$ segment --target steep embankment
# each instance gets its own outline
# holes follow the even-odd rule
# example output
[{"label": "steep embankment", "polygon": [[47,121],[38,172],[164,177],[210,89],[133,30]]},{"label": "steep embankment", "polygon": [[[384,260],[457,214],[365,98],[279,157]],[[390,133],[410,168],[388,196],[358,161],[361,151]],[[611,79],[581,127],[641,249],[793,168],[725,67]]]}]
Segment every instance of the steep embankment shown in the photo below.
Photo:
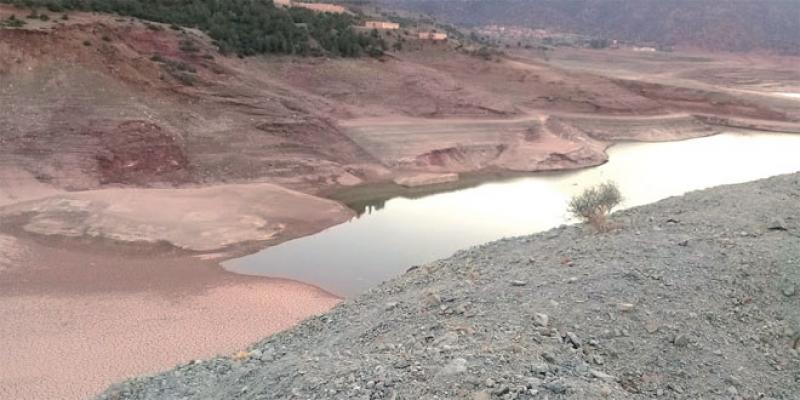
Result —
[{"label": "steep embankment", "polygon": [[[0,163],[23,169],[41,182],[73,190],[91,189],[109,184],[143,186],[203,184],[265,180],[303,189],[344,181],[359,180],[348,171],[367,178],[371,170],[363,171],[357,165],[372,161],[319,111],[324,106],[273,81],[259,80],[236,69],[241,63],[237,58],[221,56],[206,36],[197,31],[100,14],[72,13],[67,21],[52,13],[49,21],[30,20],[22,29],[0,29],[0,101],[9,105],[0,115],[1,131]],[[0,5],[0,19],[16,14],[20,19],[22,10]]]},{"label": "steep embankment", "polygon": [[800,356],[800,173],[749,183],[704,190],[615,214],[616,231],[597,235],[584,226],[567,226],[529,237],[507,239],[462,251],[450,258],[410,269],[407,273],[294,328],[268,338],[235,357],[223,356],[186,365],[158,376],[137,379],[109,390],[101,399],[152,399],[175,398],[216,399],[346,399],[417,398],[526,399],[763,398],[793,400],[799,391]]}]

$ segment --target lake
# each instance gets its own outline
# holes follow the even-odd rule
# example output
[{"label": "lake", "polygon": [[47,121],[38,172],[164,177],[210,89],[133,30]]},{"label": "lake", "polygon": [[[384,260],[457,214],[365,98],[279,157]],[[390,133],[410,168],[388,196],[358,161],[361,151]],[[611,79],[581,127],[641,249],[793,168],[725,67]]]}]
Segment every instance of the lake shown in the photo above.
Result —
[{"label": "lake", "polygon": [[337,295],[350,297],[403,272],[410,267],[446,257],[460,249],[506,237],[530,234],[571,222],[566,210],[569,199],[587,187],[608,180],[616,182],[625,198],[622,208],[645,204],[690,191],[719,185],[744,182],[800,170],[800,134],[758,133],[727,133],[715,136],[676,142],[654,143],[620,143],[609,149],[609,163],[576,171],[537,174],[414,198],[397,197],[381,201],[356,218],[313,235],[289,241],[248,256],[228,261],[223,264],[226,269],[238,273],[291,279],[312,284]]}]

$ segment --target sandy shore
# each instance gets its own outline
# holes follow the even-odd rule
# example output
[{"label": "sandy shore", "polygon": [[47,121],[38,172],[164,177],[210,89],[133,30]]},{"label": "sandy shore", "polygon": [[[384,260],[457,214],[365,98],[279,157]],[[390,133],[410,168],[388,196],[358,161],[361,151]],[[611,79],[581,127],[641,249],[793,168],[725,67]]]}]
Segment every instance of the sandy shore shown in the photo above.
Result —
[{"label": "sandy shore", "polygon": [[2,235],[0,239],[0,316],[0,398],[26,400],[90,398],[111,384],[139,374],[151,374],[190,360],[221,354],[232,354],[264,336],[288,328],[306,317],[325,311],[340,300],[313,287],[296,282],[255,278],[226,273],[214,262],[164,248],[152,248],[148,251],[133,247],[96,243],[50,243],[29,237],[18,238]]}]

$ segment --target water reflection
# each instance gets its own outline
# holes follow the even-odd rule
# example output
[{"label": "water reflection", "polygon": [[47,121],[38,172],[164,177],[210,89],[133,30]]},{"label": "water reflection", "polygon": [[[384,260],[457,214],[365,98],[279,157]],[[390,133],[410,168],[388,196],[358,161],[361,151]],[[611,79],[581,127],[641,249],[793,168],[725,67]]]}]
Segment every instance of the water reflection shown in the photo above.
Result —
[{"label": "water reflection", "polygon": [[362,217],[311,236],[290,241],[249,256],[227,262],[224,267],[236,272],[294,279],[310,283],[344,296],[350,296],[402,272],[410,266],[448,256],[458,249],[504,237],[522,235],[551,228],[567,221],[566,206],[569,198],[587,186],[606,180],[616,181],[625,197],[625,207],[644,204],[692,190],[723,184],[741,182],[800,170],[800,135],[731,133],[707,138],[667,143],[624,143],[609,150],[610,161],[602,166],[572,172],[552,173],[483,184],[474,187],[435,194],[420,192],[402,194],[407,197],[384,198],[364,203]]}]

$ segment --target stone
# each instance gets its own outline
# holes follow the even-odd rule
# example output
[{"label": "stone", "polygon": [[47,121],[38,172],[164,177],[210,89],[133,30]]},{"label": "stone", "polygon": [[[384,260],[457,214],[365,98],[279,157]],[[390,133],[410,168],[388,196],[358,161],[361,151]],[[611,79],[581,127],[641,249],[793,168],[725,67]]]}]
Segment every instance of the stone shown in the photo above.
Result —
[{"label": "stone", "polygon": [[530,389],[531,388],[535,388],[542,384],[542,380],[536,377],[529,377],[525,379],[526,385],[526,387]]},{"label": "stone", "polygon": [[510,392],[510,388],[509,387],[504,385],[494,390],[493,393],[494,394],[497,396],[502,396]]},{"label": "stone", "polygon": [[556,394],[562,394],[566,393],[568,388],[567,387],[563,382],[559,381],[550,381],[552,382],[547,382],[542,384],[541,387],[550,391]]},{"label": "stone", "polygon": [[683,240],[679,242],[678,241],[678,245],[684,247],[688,246],[689,242],[689,240]]},{"label": "stone", "polygon": [[550,367],[544,364],[533,364],[530,369],[532,373],[543,375],[545,374],[549,371]]},{"label": "stone", "polygon": [[791,297],[795,295],[797,291],[797,289],[795,285],[790,283],[791,284],[786,284],[782,289],[782,293],[787,297]]},{"label": "stone", "polygon": [[649,334],[653,334],[657,332],[660,328],[661,327],[660,323],[654,320],[650,320],[645,323],[645,329]]},{"label": "stone", "polygon": [[627,312],[632,311],[635,307],[635,305],[631,303],[619,303],[618,305],[618,309],[623,312]]},{"label": "stone", "polygon": [[491,398],[491,394],[489,391],[485,390],[481,390],[472,394],[471,399],[472,400],[490,400]]},{"label": "stone", "polygon": [[540,313],[536,313],[534,316],[534,324],[538,326],[545,327],[549,326],[549,318],[547,314]]},{"label": "stone", "polygon": [[690,342],[689,337],[683,334],[680,333],[675,335],[673,339],[673,344],[678,347],[684,347],[688,346]]},{"label": "stone", "polygon": [[567,332],[566,335],[567,340],[572,344],[574,348],[579,348],[582,344],[580,340],[577,335],[572,332]]},{"label": "stone", "polygon": [[459,338],[458,333],[454,332],[455,331],[450,331],[443,335],[435,341],[435,344],[439,346],[451,346],[457,343]]},{"label": "stone", "polygon": [[784,220],[780,218],[775,218],[767,225],[767,229],[769,230],[778,231],[786,231],[788,230],[786,224]]},{"label": "stone", "polygon": [[389,311],[397,307],[399,303],[395,302],[389,302],[385,304],[385,310],[388,311]]},{"label": "stone", "polygon": [[526,286],[527,284],[527,282],[522,280],[512,280],[511,283],[512,286],[520,287],[522,286]]},{"label": "stone", "polygon": [[453,375],[465,372],[467,371],[467,360],[462,358],[455,358],[443,367],[440,373],[444,375]]},{"label": "stone", "polygon": [[590,370],[590,375],[595,378],[599,379],[606,382],[612,382],[616,381],[616,377],[613,376],[598,370]]},{"label": "stone", "polygon": [[255,349],[251,351],[250,350],[249,357],[253,359],[261,360],[263,353],[261,350]]}]

